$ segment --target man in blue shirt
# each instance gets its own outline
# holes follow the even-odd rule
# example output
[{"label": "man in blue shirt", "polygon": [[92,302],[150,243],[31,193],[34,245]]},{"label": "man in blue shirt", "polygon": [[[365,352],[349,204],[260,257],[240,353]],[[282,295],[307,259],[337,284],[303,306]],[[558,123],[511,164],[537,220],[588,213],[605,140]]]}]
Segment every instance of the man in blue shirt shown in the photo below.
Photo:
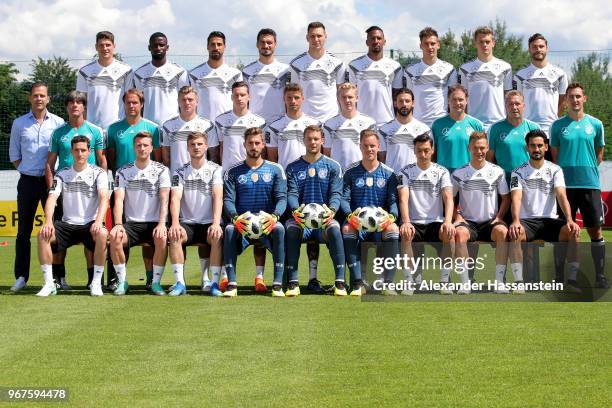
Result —
[{"label": "man in blue shirt", "polygon": [[11,291],[16,292],[24,288],[29,278],[30,258],[30,239],[36,212],[39,201],[44,206],[47,196],[47,187],[44,175],[51,134],[53,130],[64,123],[63,119],[47,111],[47,106],[50,100],[48,94],[48,86],[42,82],[36,82],[31,86],[29,98],[32,111],[14,120],[12,127],[10,139],[9,158],[21,175],[17,186],[18,230],[16,241],[16,253],[14,266],[15,284],[11,287]]},{"label": "man in blue shirt", "polygon": [[[272,252],[274,261],[274,275],[272,297],[283,297],[282,284],[284,271],[285,249],[285,230],[282,224],[277,221],[285,211],[287,203],[287,183],[284,171],[280,165],[263,159],[262,154],[265,147],[263,132],[260,128],[250,128],[245,131],[245,146],[247,158],[229,168],[224,176],[224,211],[231,221],[225,228],[223,251],[223,256],[229,282],[224,296],[233,297],[237,295],[236,264],[237,256],[249,246],[257,241]],[[254,213],[265,212],[262,224],[264,234],[257,240],[251,240],[242,235],[245,230],[247,222],[243,216],[247,211]]]},{"label": "man in blue shirt", "polygon": [[[345,279],[345,258],[340,225],[334,218],[335,213],[339,210],[343,187],[342,171],[339,163],[320,153],[324,142],[324,136],[321,127],[316,125],[310,125],[305,128],[303,138],[306,149],[306,154],[288,165],[287,170],[288,197],[287,199],[288,209],[292,211],[293,219],[289,219],[286,223],[286,241],[288,284],[286,296],[296,296],[300,294],[298,282],[298,266],[301,242],[327,243],[333,262],[335,273],[334,295],[339,296],[346,296]],[[322,205],[326,211],[322,227],[318,229],[305,228],[303,211],[304,205],[315,203]]]}]

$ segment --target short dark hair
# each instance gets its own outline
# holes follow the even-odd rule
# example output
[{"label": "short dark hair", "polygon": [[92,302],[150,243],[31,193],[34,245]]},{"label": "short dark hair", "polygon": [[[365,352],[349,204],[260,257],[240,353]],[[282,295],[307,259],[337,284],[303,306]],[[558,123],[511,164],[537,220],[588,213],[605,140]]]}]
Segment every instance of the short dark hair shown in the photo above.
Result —
[{"label": "short dark hair", "polygon": [[541,34],[540,33],[536,33],[529,37],[528,41],[528,45],[537,40],[544,40],[547,46],[547,41],[545,37]]},{"label": "short dark hair", "polygon": [[70,102],[78,102],[82,103],[86,108],[87,104],[87,94],[83,92],[75,90],[69,92],[67,96],[65,101],[65,105],[66,105]]},{"label": "short dark hair", "polygon": [[585,91],[584,87],[581,84],[577,82],[574,82],[569,84],[566,90],[566,94],[568,94],[571,89],[575,89],[578,88],[582,90],[584,95]]},{"label": "short dark hair", "polygon": [[141,131],[134,136],[133,143],[135,143],[137,139],[144,138],[148,138],[152,140],[150,141],[153,141],[153,137],[150,132],[145,131]]},{"label": "short dark hair", "polygon": [[234,83],[233,83],[231,88],[232,92],[235,88],[244,87],[245,87],[250,94],[248,82],[244,81],[238,81]]},{"label": "short dark hair", "polygon": [[226,43],[226,38],[224,34],[220,31],[211,31],[207,38],[207,44],[210,43],[210,40],[215,37],[220,38],[222,39],[224,44]]},{"label": "short dark hair", "polygon": [[273,37],[276,43],[277,36],[276,32],[273,29],[269,28],[264,28],[260,30],[257,35],[257,41],[259,41],[262,36],[264,36],[268,35]]},{"label": "short dark hair", "polygon": [[322,138],[326,137],[324,135],[323,129],[318,125],[309,125],[304,129],[303,136],[305,137],[307,133],[314,132],[319,132]]},{"label": "short dark hair", "polygon": [[131,88],[126,91],[123,96],[124,103],[129,95],[134,95],[138,96],[139,99],[141,104],[144,104],[144,93],[140,90],[136,88]]},{"label": "short dark hair", "polygon": [[433,36],[437,38],[439,38],[438,32],[434,29],[433,28],[428,26],[423,29],[419,32],[419,37],[420,41],[422,41],[426,38]]},{"label": "short dark hair", "polygon": [[208,142],[208,136],[206,132],[203,132],[193,131],[191,132],[190,132],[187,138],[187,143],[188,143],[193,140],[200,138],[203,138],[206,143]]},{"label": "short dark hair", "polygon": [[368,34],[373,31],[381,31],[383,34],[384,36],[384,32],[383,29],[376,25],[373,25],[371,26],[364,31]]},{"label": "short dark hair", "polygon": [[291,82],[293,83],[289,83],[285,86],[283,94],[284,93],[285,94],[288,92],[300,92],[303,96],[303,89],[300,84]]},{"label": "short dark hair", "polygon": [[42,81],[36,81],[30,85],[30,94],[32,93],[34,89],[40,87],[44,87],[48,90],[48,84]]},{"label": "short dark hair", "polygon": [[307,32],[308,32],[312,29],[318,28],[322,28],[325,32],[326,29],[324,24],[318,21],[313,21],[315,22],[310,22],[307,27]]},{"label": "short dark hair", "polygon": [[260,135],[263,141],[264,139],[263,135],[263,131],[261,128],[257,127],[252,127],[245,130],[244,136],[245,142],[249,137],[253,136]]},{"label": "short dark hair", "polygon": [[469,144],[471,144],[473,142],[484,139],[484,140],[488,142],[488,140],[487,133],[483,131],[473,131],[469,136]]},{"label": "short dark hair", "polygon": [[411,95],[413,102],[414,100],[414,94],[412,90],[404,87],[397,90],[395,95],[394,100],[396,100],[399,95],[403,94],[407,94]]},{"label": "short dark hair", "polygon": [[548,138],[545,132],[540,129],[535,129],[537,130],[532,130],[527,133],[525,137],[525,141],[528,146],[530,139],[536,138],[539,137],[543,138],[545,142],[549,139]]},{"label": "short dark hair", "polygon": [[105,39],[107,39],[111,41],[114,45],[115,39],[114,35],[112,32],[108,31],[101,31],[96,34],[96,45],[100,40]]},{"label": "short dark hair", "polygon": [[429,132],[427,132],[417,136],[413,139],[413,146],[415,146],[420,143],[429,143],[431,147],[434,147],[434,143],[433,140],[430,135]]},{"label": "short dark hair", "polygon": [[90,146],[90,140],[88,137],[81,135],[76,135],[72,138],[71,143],[71,148],[74,147],[75,144],[80,143],[86,143],[89,150]]},{"label": "short dark hair", "polygon": [[380,143],[379,135],[378,134],[376,130],[372,129],[365,129],[360,132],[360,144],[366,137],[375,136],[376,136],[379,143]]},{"label": "short dark hair", "polygon": [[490,35],[494,37],[495,37],[495,34],[492,28],[487,26],[481,26],[476,29],[473,35],[473,39],[476,40],[479,35]]},{"label": "short dark hair", "polygon": [[468,92],[467,88],[460,84],[455,84],[448,87],[448,91],[447,95],[450,99],[450,97],[454,92],[458,91],[462,91],[465,95],[467,98],[468,96]]},{"label": "short dark hair", "polygon": [[161,37],[166,39],[167,41],[167,37],[164,33],[160,32],[156,32],[152,34],[151,35],[149,39],[149,43],[150,43],[156,38]]}]

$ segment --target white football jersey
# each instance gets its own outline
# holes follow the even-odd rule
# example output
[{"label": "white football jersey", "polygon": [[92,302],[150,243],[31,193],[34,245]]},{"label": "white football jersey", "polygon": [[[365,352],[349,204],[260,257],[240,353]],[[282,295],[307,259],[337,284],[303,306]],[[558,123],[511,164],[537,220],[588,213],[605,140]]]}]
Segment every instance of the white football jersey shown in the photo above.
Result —
[{"label": "white football jersey", "polygon": [[176,169],[191,161],[187,146],[187,138],[191,132],[207,133],[209,144],[211,140],[216,140],[216,130],[212,122],[197,115],[194,119],[186,122],[179,116],[177,116],[165,122],[160,128],[161,147],[170,147],[170,170],[173,175]]},{"label": "white football jersey", "polygon": [[94,61],[82,67],[77,74],[77,79],[76,90],[87,93],[87,120],[92,123],[106,130],[110,124],[119,120],[125,116],[124,106],[122,98],[128,84],[132,70],[130,66],[118,60],[114,59],[112,63],[106,67],[101,66],[98,61]]},{"label": "white football jersey", "polygon": [[358,104],[359,110],[365,114],[375,119],[379,126],[393,119],[394,115],[392,89],[401,87],[401,78],[402,72],[401,65],[396,61],[388,57],[384,57],[378,61],[371,60],[366,54],[355,59],[348,64],[349,81],[357,86],[359,99]]},{"label": "white football jersey", "polygon": [[331,148],[331,158],[339,163],[343,170],[349,165],[362,159],[362,155],[359,147],[360,135],[361,131],[368,129],[376,130],[376,121],[372,118],[358,112],[355,117],[350,119],[346,118],[341,114],[339,114],[325,122],[323,127],[325,135],[324,148]]},{"label": "white football jersey", "polygon": [[246,151],[244,145],[244,133],[249,128],[256,127],[264,129],[265,125],[265,121],[262,117],[249,112],[245,115],[239,117],[231,110],[218,116],[215,122],[216,130],[216,136],[214,141],[209,138],[209,147],[214,147],[223,142],[223,149],[221,163],[224,171],[228,169],[233,165],[246,159]]},{"label": "white football jersey", "polygon": [[292,60],[290,64],[291,82],[300,84],[303,88],[305,100],[302,107],[304,113],[322,122],[338,114],[339,110],[337,100],[336,87],[345,81],[346,68],[344,63],[338,58],[327,52],[319,59],[314,59],[306,51]]},{"label": "white football jersey", "polygon": [[520,212],[520,219],[547,218],[555,219],[558,218],[555,188],[562,187],[566,187],[562,169],[557,165],[546,160],[540,169],[533,168],[528,162],[519,167],[512,172],[511,177],[510,186],[511,190],[522,190],[522,198]]},{"label": "white football jersey", "polygon": [[475,59],[462,65],[459,72],[459,78],[462,85],[468,89],[468,113],[483,122],[486,131],[494,123],[505,118],[505,114],[504,91],[512,90],[512,67],[506,62],[494,57],[491,61],[485,62]]},{"label": "white football jersey", "polygon": [[482,169],[475,169],[469,163],[453,172],[451,177],[454,195],[459,194],[459,200],[460,212],[464,219],[478,223],[493,220],[497,214],[498,210],[498,195],[505,195],[510,193],[505,178],[505,174],[502,168],[487,161],[485,165]]},{"label": "white football jersey", "polygon": [[265,133],[267,147],[276,147],[278,150],[278,162],[282,167],[286,169],[288,165],[306,153],[305,145],[303,140],[304,136],[304,130],[307,126],[314,125],[320,126],[320,122],[304,114],[299,118],[294,120],[285,115],[267,126]]},{"label": "white football jersey", "polygon": [[124,207],[124,213],[126,221],[131,222],[159,222],[160,210],[160,206],[159,193],[161,188],[171,188],[169,169],[162,164],[151,160],[148,165],[143,169],[139,169],[134,163],[130,163],[120,168],[116,173],[114,190],[125,190]]},{"label": "white football jersey", "polygon": [[444,61],[438,59],[434,64],[428,65],[422,61],[406,67],[404,72],[405,86],[413,91],[414,95],[414,117],[423,122],[429,126],[437,119],[447,114],[447,97],[448,87],[457,84],[457,73],[452,65]]},{"label": "white football jersey", "polygon": [[110,189],[106,171],[101,168],[89,163],[82,172],[77,172],[73,166],[67,167],[60,170],[55,174],[52,186],[48,193],[58,197],[61,195],[63,212],[62,221],[74,225],[85,225],[95,220],[99,205],[99,191]]},{"label": "white football jersey", "polygon": [[143,117],[152,121],[159,125],[178,114],[178,91],[184,86],[189,85],[187,71],[178,65],[171,62],[166,62],[162,67],[155,67],[150,61],[140,67],[133,73],[130,87],[136,88],[140,90],[144,93],[144,112]]},{"label": "white football jersey", "polygon": [[408,124],[402,124],[395,119],[385,124],[378,129],[380,142],[380,152],[386,152],[386,159],[385,163],[397,173],[406,166],[416,162],[416,158],[414,152],[414,140],[417,136],[428,133],[433,141],[433,136],[428,126],[416,119],[412,119]]},{"label": "white football jersey", "polygon": [[210,224],[213,220],[213,201],[212,190],[214,185],[223,185],[222,168],[217,164],[207,160],[204,165],[199,169],[194,169],[190,162],[177,169],[173,174],[172,181],[172,190],[182,190],[182,195],[179,221],[190,224]]},{"label": "white football jersey", "polygon": [[225,63],[218,68],[214,69],[209,66],[207,62],[192,69],[189,73],[189,83],[198,91],[198,104],[197,111],[199,115],[213,121],[222,113],[232,109],[231,90],[233,84],[243,80],[242,74],[238,69],[231,67]]},{"label": "white football jersey", "polygon": [[262,117],[269,123],[283,115],[285,112],[283,93],[290,76],[289,66],[276,60],[270,64],[263,64],[258,60],[246,66],[243,70],[242,74],[244,79],[249,85],[249,110],[254,113]]},{"label": "white football jersey", "polygon": [[524,117],[539,124],[542,129],[550,136],[549,131],[553,122],[558,119],[558,111],[559,95],[565,95],[568,84],[568,80],[567,76],[563,70],[551,64],[547,64],[544,68],[540,69],[531,64],[530,65],[518,71],[514,77],[517,85],[517,89],[523,93],[525,101],[525,106]]},{"label": "white football jersey", "polygon": [[453,190],[448,170],[436,163],[431,163],[427,169],[422,170],[415,162],[403,168],[399,174],[401,178],[401,184],[398,185],[398,189],[405,188],[409,188],[409,215],[411,223],[422,224],[428,224],[434,222],[444,222],[444,206],[442,194],[443,189],[448,189],[449,193]]}]

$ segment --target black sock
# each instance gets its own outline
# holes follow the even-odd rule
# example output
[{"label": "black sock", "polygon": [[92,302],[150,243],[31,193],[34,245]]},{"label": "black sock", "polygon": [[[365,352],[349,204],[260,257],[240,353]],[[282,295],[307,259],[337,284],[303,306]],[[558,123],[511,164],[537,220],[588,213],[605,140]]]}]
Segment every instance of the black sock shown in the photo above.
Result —
[{"label": "black sock", "polygon": [[603,238],[596,240],[591,240],[591,252],[594,263],[596,277],[604,276],[605,264],[605,242]]},{"label": "black sock", "polygon": [[564,282],[564,268],[567,252],[567,246],[568,246],[567,242],[557,242],[553,244],[554,263],[555,275],[555,280],[559,282]]},{"label": "black sock", "polygon": [[93,279],[94,269],[93,267],[89,267],[91,268],[87,268],[87,272],[88,276],[87,286],[89,286],[91,283]]}]

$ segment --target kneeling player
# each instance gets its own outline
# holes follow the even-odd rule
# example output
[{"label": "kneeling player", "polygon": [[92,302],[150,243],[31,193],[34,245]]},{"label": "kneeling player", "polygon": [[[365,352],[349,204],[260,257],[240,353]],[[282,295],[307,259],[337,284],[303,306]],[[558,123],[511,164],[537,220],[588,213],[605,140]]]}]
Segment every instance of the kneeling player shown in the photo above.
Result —
[{"label": "kneeling player", "polygon": [[[416,162],[403,168],[400,173],[401,185],[398,185],[399,204],[401,217],[400,233],[402,242],[402,251],[410,260],[420,257],[424,250],[423,245],[418,245],[418,256],[414,257],[413,242],[443,242],[442,256],[451,257],[451,243],[454,242],[455,228],[452,222],[454,207],[450,177],[447,169],[437,164],[432,162],[434,151],[433,140],[426,134],[416,136],[413,142]],[[414,262],[404,270],[405,279],[409,282],[413,282],[413,275],[417,269]],[[440,282],[448,282],[450,274],[450,269],[442,269]],[[401,291],[403,295],[413,295],[413,289],[407,288]],[[452,294],[449,290],[443,289],[442,294]]]},{"label": "kneeling player", "polygon": [[[171,208],[170,208],[172,223],[168,233],[170,244],[170,255],[176,282],[173,289],[168,295],[177,296],[186,293],[183,269],[185,260],[183,246],[192,245],[210,245],[211,249],[210,258],[210,264],[213,280],[210,291],[213,296],[222,296],[219,286],[219,281],[221,266],[221,241],[223,233],[221,225],[221,219],[223,200],[223,191],[222,168],[218,164],[206,160],[207,142],[207,135],[199,132],[191,132],[187,139],[188,150],[190,157],[190,162],[179,168],[174,173],[172,179]],[[205,290],[205,282],[203,273],[201,290]]]},{"label": "kneeling player", "polygon": [[[44,286],[36,295],[41,296],[56,295],[56,289],[52,274],[52,264],[53,253],[64,251],[72,245],[82,242],[90,251],[94,251],[94,274],[90,289],[92,296],[103,296],[101,281],[104,270],[104,263],[106,256],[107,231],[104,226],[103,222],[108,206],[108,199],[109,195],[106,171],[94,165],[88,164],[88,158],[91,152],[89,137],[76,135],[71,142],[71,153],[73,157],[73,165],[62,169],[55,174],[45,207],[45,214],[46,220],[38,235],[39,259],[44,278]],[[57,199],[62,194],[63,214],[61,221],[52,222]]]},{"label": "kneeling player", "polygon": [[262,153],[265,147],[262,130],[258,128],[250,128],[245,131],[244,144],[246,151],[246,160],[238,163],[228,169],[224,176],[224,207],[232,222],[225,227],[223,250],[224,263],[228,276],[229,284],[223,296],[233,297],[237,295],[237,284],[235,267],[238,255],[256,241],[248,239],[242,235],[248,225],[244,215],[247,211],[253,213],[264,212],[262,224],[264,235],[256,240],[272,252],[274,261],[274,274],[272,296],[279,297],[285,297],[282,287],[284,269],[285,247],[285,230],[282,224],[277,222],[285,210],[287,202],[287,184],[285,174],[281,166],[275,163],[267,161],[262,158]]},{"label": "kneeling player", "polygon": [[[344,185],[343,199],[341,203],[342,210],[347,216],[347,223],[342,227],[345,249],[345,253],[351,277],[352,287],[351,296],[360,296],[364,293],[361,266],[361,257],[360,244],[365,241],[386,242],[383,249],[383,256],[387,258],[393,258],[399,253],[399,230],[395,222],[398,214],[397,205],[397,178],[392,169],[378,161],[377,157],[380,147],[379,139],[375,130],[367,129],[360,133],[360,148],[362,155],[362,160],[351,165],[347,169],[343,177]],[[362,231],[361,224],[357,215],[362,208],[367,206],[380,207],[389,214],[380,224],[380,232],[373,233]],[[384,280],[388,283],[393,280],[392,271],[386,271]],[[397,294],[392,290],[383,290],[388,294]]]},{"label": "kneeling player", "polygon": [[[112,261],[117,274],[118,286],[114,293],[116,295],[125,295],[128,290],[128,283],[126,279],[126,256],[124,250],[140,244],[154,245],[153,268],[153,281],[150,290],[157,295],[165,295],[160,283],[167,257],[167,230],[166,226],[170,185],[169,169],[160,163],[150,160],[150,156],[153,149],[153,142],[151,134],[147,132],[140,132],[134,138],[133,144],[136,160],[120,168],[115,176],[114,203],[113,215],[115,224],[110,234],[110,249]],[[125,225],[123,224],[124,208],[125,206]]]},{"label": "kneeling player", "polygon": [[[304,129],[304,144],[306,148],[306,154],[287,166],[288,206],[294,217],[286,222],[286,242],[288,283],[287,296],[296,296],[300,294],[298,279],[298,266],[301,242],[327,243],[334,264],[335,276],[334,295],[343,296],[347,294],[345,286],[345,258],[341,232],[339,223],[333,218],[340,206],[343,184],[341,168],[337,162],[327,157],[322,155],[321,151],[324,141],[323,131],[319,126],[311,125]],[[304,227],[304,215],[302,211],[305,204],[316,203],[324,206],[326,210],[322,228],[312,229]]]},{"label": "kneeling player", "polygon": [[[512,223],[509,230],[509,235],[511,242],[511,256],[516,253],[517,263],[513,268],[517,268],[522,278],[522,253],[519,243],[539,239],[552,242],[560,241],[555,247],[555,264],[556,280],[563,281],[563,271],[566,255],[568,259],[568,286],[577,289],[578,285],[576,279],[579,266],[577,259],[576,247],[580,232],[580,227],[573,221],[569,202],[566,195],[565,182],[562,169],[557,165],[544,159],[548,146],[546,142],[546,134],[540,130],[529,131],[526,137],[526,147],[530,158],[528,162],[514,170],[511,175],[511,199]],[[564,214],[566,220],[559,218],[557,212],[557,201]],[[571,243],[568,248],[567,242]]]}]

